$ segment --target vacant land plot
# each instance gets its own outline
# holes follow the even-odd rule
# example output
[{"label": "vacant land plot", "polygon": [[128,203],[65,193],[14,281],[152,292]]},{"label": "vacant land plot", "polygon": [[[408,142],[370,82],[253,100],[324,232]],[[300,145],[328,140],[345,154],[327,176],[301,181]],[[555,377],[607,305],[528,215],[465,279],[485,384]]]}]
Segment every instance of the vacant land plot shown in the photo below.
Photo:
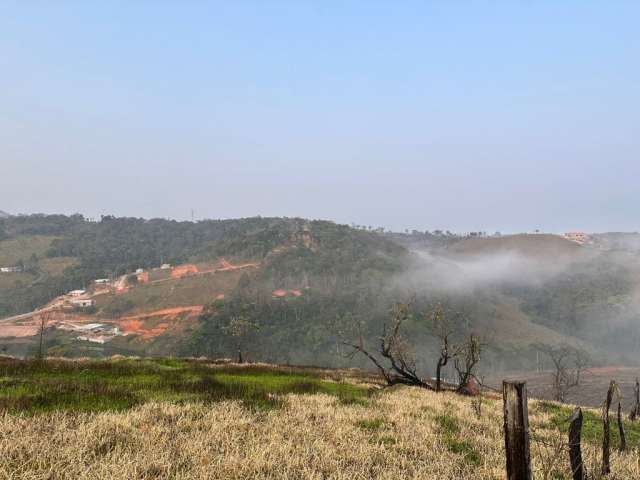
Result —
[{"label": "vacant land plot", "polygon": [[[52,361],[45,363],[5,361],[0,367],[5,401],[0,431],[0,478],[41,479],[202,479],[505,479],[504,466],[501,399],[485,397],[479,416],[473,408],[471,398],[405,387],[384,390],[368,389],[361,384],[337,381],[348,372],[254,366],[214,365],[199,362],[118,360],[113,362]],[[544,401],[530,401],[532,455],[536,478],[570,479],[566,450],[566,420],[571,408]],[[627,425],[630,448],[625,454],[616,452],[617,436],[613,438],[612,479],[640,478],[639,454],[640,432],[637,426]],[[586,412],[584,441],[586,462],[591,472],[598,471],[600,424],[596,411]]]}]

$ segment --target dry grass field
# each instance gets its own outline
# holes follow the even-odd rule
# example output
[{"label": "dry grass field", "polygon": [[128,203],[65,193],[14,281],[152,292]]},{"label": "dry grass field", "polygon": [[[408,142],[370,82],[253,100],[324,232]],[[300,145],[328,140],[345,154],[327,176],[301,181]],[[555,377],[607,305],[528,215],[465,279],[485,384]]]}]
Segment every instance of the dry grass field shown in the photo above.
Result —
[{"label": "dry grass field", "polygon": [[[0,478],[15,479],[429,479],[505,479],[504,465],[501,398],[485,396],[479,417],[472,405],[473,399],[448,393],[439,394],[408,387],[382,390],[362,396],[341,396],[338,389],[319,387],[311,393],[266,393],[275,402],[268,404],[244,403],[241,398],[227,399],[218,398],[212,403],[200,398],[183,401],[149,400],[125,409],[98,411],[78,411],[70,407],[29,413],[4,412],[0,424]],[[559,431],[569,409],[550,402],[530,401],[530,422],[533,435],[532,456],[537,479],[569,479],[568,457],[562,446],[567,436]],[[640,479],[640,431],[631,429],[629,441],[633,448],[624,454],[613,452],[611,479]],[[585,435],[588,466],[596,465],[600,456],[595,425],[596,411],[587,413]],[[310,371],[308,377],[327,385],[336,381],[321,371]],[[281,376],[296,375],[295,385],[300,385],[300,371],[282,371]]]}]

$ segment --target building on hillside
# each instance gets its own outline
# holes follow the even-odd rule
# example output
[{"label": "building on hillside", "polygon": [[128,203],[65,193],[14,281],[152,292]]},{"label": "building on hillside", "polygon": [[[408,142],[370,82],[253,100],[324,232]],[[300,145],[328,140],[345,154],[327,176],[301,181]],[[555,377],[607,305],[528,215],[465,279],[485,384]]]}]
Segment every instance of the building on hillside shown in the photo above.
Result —
[{"label": "building on hillside", "polygon": [[10,267],[0,267],[0,272],[3,273],[18,273],[22,271],[22,268],[19,266],[14,266]]},{"label": "building on hillside", "polygon": [[161,265],[160,269],[162,270],[166,270],[171,269],[171,265],[167,263],[165,263]]},{"label": "building on hillside", "polygon": [[71,304],[77,307],[84,308],[91,307],[95,305],[95,301],[93,299],[87,298],[75,298],[71,300]]},{"label": "building on hillside", "polygon": [[82,289],[77,289],[79,290],[73,290],[69,292],[68,293],[69,296],[74,297],[80,297],[86,294],[86,290]]},{"label": "building on hillside", "polygon": [[577,243],[583,245],[581,244],[586,244],[591,242],[591,240],[592,240],[590,236],[583,232],[567,232],[562,236],[566,239]]},{"label": "building on hillside", "polygon": [[135,274],[140,274],[144,273],[144,269],[140,268],[138,268],[137,270],[136,268]]},{"label": "building on hillside", "polygon": [[106,285],[110,283],[110,280],[107,278],[101,278],[103,279],[98,279],[94,280],[94,283],[98,285]]}]

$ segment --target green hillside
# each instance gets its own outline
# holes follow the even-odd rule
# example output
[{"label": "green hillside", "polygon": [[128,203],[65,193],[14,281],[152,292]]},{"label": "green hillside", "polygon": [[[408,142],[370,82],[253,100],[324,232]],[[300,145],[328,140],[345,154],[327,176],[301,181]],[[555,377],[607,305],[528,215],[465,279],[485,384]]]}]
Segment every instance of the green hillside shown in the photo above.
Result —
[{"label": "green hillside", "polygon": [[[99,222],[89,222],[80,217],[34,215],[0,219],[4,239],[0,243],[0,260],[23,267],[23,272],[0,275],[0,316],[31,311],[64,292],[90,285],[94,278],[120,278],[142,268],[150,274],[149,280],[95,297],[94,309],[81,312],[83,322],[117,321],[131,317],[129,324],[119,326],[134,333],[103,344],[87,344],[62,331],[50,331],[45,345],[57,354],[100,356],[115,354],[237,356],[238,338],[229,332],[243,325],[242,348],[250,359],[283,363],[345,365],[349,363],[340,355],[336,334],[344,327],[357,322],[364,339],[375,342],[388,319],[389,306],[398,301],[411,301],[412,316],[404,328],[427,371],[438,351],[427,314],[435,303],[442,303],[455,320],[457,336],[476,331],[491,339],[483,358],[488,369],[531,367],[536,358],[535,345],[568,343],[589,349],[601,361],[620,362],[636,361],[640,337],[636,291],[640,281],[640,258],[634,250],[596,246],[581,246],[554,235],[471,236],[463,237],[448,233],[393,234],[298,218],[255,218],[193,222],[105,217]],[[194,264],[198,274],[173,279],[169,271],[157,269],[163,263],[174,265]],[[30,338],[20,339],[18,352],[28,353]]]}]

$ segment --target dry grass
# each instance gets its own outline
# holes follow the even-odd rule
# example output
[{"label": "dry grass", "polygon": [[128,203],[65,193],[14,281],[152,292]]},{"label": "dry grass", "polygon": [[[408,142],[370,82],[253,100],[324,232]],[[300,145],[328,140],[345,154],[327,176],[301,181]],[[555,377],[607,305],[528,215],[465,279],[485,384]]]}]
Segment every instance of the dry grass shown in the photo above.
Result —
[{"label": "dry grass", "polygon": [[[481,418],[476,418],[469,398],[405,388],[386,390],[364,404],[344,405],[336,397],[320,394],[284,396],[282,408],[264,411],[247,409],[237,400],[212,404],[190,403],[179,405],[167,403],[148,403],[120,413],[49,413],[33,416],[4,414],[0,428],[0,478],[25,479],[250,479],[254,478],[285,479],[504,479],[501,401],[487,398]],[[622,455],[612,454],[613,479],[640,478],[639,454],[637,450]],[[532,402],[530,418],[538,436],[549,444],[561,436],[550,425],[549,413]],[[553,470],[551,478],[568,478],[568,459],[565,455]],[[547,460],[533,443],[534,467],[539,473]],[[587,464],[597,460],[597,447],[587,448]]]}]

